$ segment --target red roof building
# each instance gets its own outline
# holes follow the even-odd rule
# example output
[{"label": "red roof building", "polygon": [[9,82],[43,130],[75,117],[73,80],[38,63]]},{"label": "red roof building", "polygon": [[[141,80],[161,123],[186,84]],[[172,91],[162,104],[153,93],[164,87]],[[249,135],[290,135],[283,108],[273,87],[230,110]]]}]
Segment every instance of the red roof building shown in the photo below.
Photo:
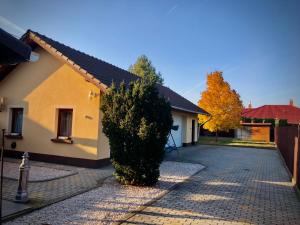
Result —
[{"label": "red roof building", "polygon": [[269,119],[285,119],[290,124],[299,124],[300,122],[300,108],[297,107],[293,105],[293,100],[292,102],[291,100],[289,105],[264,105],[260,107],[254,108],[245,108],[242,113],[242,117],[250,118]]}]

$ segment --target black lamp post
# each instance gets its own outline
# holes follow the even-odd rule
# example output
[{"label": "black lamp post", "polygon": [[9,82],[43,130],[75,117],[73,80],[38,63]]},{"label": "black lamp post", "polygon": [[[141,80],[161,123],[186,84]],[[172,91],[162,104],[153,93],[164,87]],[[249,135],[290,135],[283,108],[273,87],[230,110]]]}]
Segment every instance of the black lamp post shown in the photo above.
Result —
[{"label": "black lamp post", "polygon": [[4,141],[5,129],[2,129],[2,143],[1,152],[1,156],[0,161],[1,159],[0,165],[1,169],[0,178],[0,224],[2,224],[2,194],[3,178],[3,165],[4,161],[3,163],[4,147]]}]

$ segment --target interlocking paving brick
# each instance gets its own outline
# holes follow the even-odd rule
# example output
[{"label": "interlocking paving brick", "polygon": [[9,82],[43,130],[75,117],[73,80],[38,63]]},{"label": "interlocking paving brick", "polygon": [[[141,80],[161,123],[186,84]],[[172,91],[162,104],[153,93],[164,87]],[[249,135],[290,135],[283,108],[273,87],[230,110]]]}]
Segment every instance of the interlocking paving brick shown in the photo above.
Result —
[{"label": "interlocking paving brick", "polygon": [[241,148],[233,148],[201,145],[180,150],[180,155],[173,153],[167,156],[168,160],[184,161],[191,162],[198,162],[208,167],[193,177],[187,182],[181,185],[175,190],[171,192],[161,199],[129,219],[123,224],[227,224],[266,224],[295,225],[300,224],[300,202],[295,193],[288,174],[276,150],[251,149]]},{"label": "interlocking paving brick", "polygon": [[[84,168],[62,165],[45,163],[32,161],[31,163],[35,165],[42,166],[51,167],[57,169],[71,170],[76,172],[76,174],[69,176],[47,181],[35,182],[29,182],[28,186],[28,190],[30,202],[27,204],[32,207],[36,208],[47,205],[54,202],[71,197],[71,196],[87,191],[100,185],[102,180],[112,175],[113,171],[113,167],[109,166],[97,169],[92,169]],[[14,200],[16,194],[18,182],[15,180],[4,178],[3,187],[3,197],[5,200],[12,201]],[[14,159],[8,159],[11,161]]]}]

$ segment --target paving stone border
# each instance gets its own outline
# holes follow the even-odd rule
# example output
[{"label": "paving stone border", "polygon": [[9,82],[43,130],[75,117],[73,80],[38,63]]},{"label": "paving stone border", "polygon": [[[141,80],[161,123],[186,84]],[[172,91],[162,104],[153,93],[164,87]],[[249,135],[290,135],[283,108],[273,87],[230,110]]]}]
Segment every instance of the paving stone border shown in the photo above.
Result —
[{"label": "paving stone border", "polygon": [[[32,183],[45,182],[51,181],[64,178],[69,177],[67,176],[72,176],[78,174],[78,172],[72,171],[70,171],[71,173],[64,175],[56,177],[46,179],[38,180],[29,180],[28,183]],[[19,180],[16,178],[9,177],[4,175],[3,178],[10,180],[17,181]]]},{"label": "paving stone border", "polygon": [[117,221],[122,220],[124,216],[127,217],[129,212],[141,209],[140,205],[146,205],[151,204],[152,201],[160,198],[175,188],[178,183],[184,182],[190,177],[204,168],[201,164],[197,164],[169,162],[164,162],[161,166],[161,177],[157,185],[149,187],[142,187],[127,185],[120,185],[114,178],[110,177],[106,178],[101,186],[92,190],[57,203],[57,204],[48,205],[48,207],[8,222],[8,224],[41,224],[45,223],[58,224],[66,224],[70,223],[75,224],[112,224]]},{"label": "paving stone border", "polygon": [[258,149],[271,150],[275,150],[278,148],[274,147],[261,146],[257,147],[259,146],[251,146],[235,145],[226,145],[222,144],[206,143],[199,143],[196,145],[204,145],[204,146],[206,145],[226,147],[242,148],[251,148]]},{"label": "paving stone border", "polygon": [[[30,213],[35,210],[43,208],[50,205],[64,200],[86,192],[94,189],[101,186],[103,184],[104,180],[112,176],[113,170],[111,166],[108,166],[97,169],[93,169],[78,167],[68,166],[56,164],[52,164],[34,161],[34,164],[40,166],[50,166],[50,168],[64,169],[74,171],[74,175],[67,176],[59,179],[55,179],[41,182],[28,182],[29,202],[25,204],[31,207],[21,212],[16,212],[1,219],[4,221],[8,221],[22,215]],[[14,200],[17,189],[18,181],[10,179],[4,178],[3,185],[3,199],[10,201]],[[16,162],[16,159],[7,159],[11,162]]]}]

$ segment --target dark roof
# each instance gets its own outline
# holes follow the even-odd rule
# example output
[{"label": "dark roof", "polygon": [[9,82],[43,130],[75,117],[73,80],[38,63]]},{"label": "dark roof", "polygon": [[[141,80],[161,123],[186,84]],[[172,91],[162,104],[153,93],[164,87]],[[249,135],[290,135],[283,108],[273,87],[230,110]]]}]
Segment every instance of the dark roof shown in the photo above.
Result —
[{"label": "dark roof", "polygon": [[0,53],[1,51],[0,58],[0,65],[8,65],[15,64],[26,61],[29,61],[31,52],[31,47],[27,45],[7,32],[0,28]]},{"label": "dark roof", "polygon": [[[131,81],[133,81],[140,78],[138,76],[104,61],[91,56],[67,46],[63,44],[38,33],[29,30],[27,33],[31,32],[37,36],[51,46],[60,52],[65,56],[99,80],[108,87],[114,82],[118,85],[123,81],[128,84]],[[159,85],[158,87],[160,92],[164,97],[170,101],[171,106],[175,109],[188,112],[195,113],[204,114],[208,114],[208,113],[194,104],[170,89],[166,87]]]},{"label": "dark roof", "polygon": [[249,108],[243,110],[242,115],[244,117],[250,118],[271,119],[284,119],[288,121],[288,123],[293,124],[299,124],[300,122],[300,108],[296,107],[292,105],[262,105],[264,106],[249,109]]},{"label": "dark roof", "polygon": [[210,115],[206,111],[200,108],[191,102],[180,95],[169,88],[161,85],[158,85],[159,92],[169,100],[172,107],[175,109],[183,111],[192,112],[196,112],[200,114],[205,114]]},{"label": "dark roof", "polygon": [[129,82],[137,79],[136,75],[131,74],[127,71],[117,67],[104,61],[91,56],[63,44],[36,32],[29,31],[36,35],[41,39],[60,52],[75,63],[98,79],[103,83],[109,87],[113,81],[117,84],[121,83],[123,81],[128,84]]}]

